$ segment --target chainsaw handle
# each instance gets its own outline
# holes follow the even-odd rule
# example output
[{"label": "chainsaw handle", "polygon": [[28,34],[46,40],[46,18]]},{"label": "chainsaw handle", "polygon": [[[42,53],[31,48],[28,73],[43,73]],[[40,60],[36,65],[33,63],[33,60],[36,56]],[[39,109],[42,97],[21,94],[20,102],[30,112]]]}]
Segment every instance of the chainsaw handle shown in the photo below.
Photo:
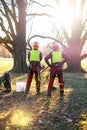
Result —
[{"label": "chainsaw handle", "polygon": [[44,72],[49,66],[46,67],[40,71],[40,73]]}]

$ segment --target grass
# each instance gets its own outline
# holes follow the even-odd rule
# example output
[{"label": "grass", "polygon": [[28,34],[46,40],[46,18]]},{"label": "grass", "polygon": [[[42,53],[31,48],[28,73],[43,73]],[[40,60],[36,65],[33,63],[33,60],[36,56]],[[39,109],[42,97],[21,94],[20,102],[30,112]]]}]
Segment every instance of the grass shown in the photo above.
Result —
[{"label": "grass", "polygon": [[13,66],[13,60],[9,58],[0,58],[0,76],[4,74],[2,73],[6,73],[5,72],[10,70]]},{"label": "grass", "polygon": [[[27,74],[21,75],[23,74],[17,75],[19,74],[11,74],[12,89],[12,93],[5,93],[1,91],[0,94],[0,130],[87,130],[87,75],[85,72],[84,74],[80,73],[65,73],[64,71],[65,87],[65,94],[63,98],[60,98],[59,93],[59,87],[56,79],[55,78],[54,87],[55,85],[58,89],[52,92],[52,96],[53,97],[49,98],[46,96],[48,83],[49,78],[47,79],[49,72],[47,69],[45,72],[41,74],[41,95],[39,96],[36,95],[35,83],[34,78],[31,87],[30,92],[25,100],[22,100],[22,95],[23,97],[24,92],[16,92],[15,87],[16,82],[19,81],[26,81],[27,79]],[[12,66],[12,61],[6,61],[6,64],[2,62],[4,61],[0,61],[0,66],[1,64],[0,70],[0,74],[2,74],[6,71],[10,69]],[[86,69],[86,65],[84,63],[84,65]],[[6,65],[4,68],[4,64]]]}]

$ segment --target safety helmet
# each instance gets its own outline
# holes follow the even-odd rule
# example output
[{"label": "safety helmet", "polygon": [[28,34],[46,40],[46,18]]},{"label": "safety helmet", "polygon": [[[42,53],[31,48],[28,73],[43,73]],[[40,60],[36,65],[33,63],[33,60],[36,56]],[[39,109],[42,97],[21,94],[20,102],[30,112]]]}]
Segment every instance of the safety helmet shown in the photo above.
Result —
[{"label": "safety helmet", "polygon": [[59,45],[57,43],[53,43],[53,50],[59,50]]},{"label": "safety helmet", "polygon": [[39,43],[38,42],[34,42],[33,44],[33,48],[36,49],[40,48],[39,47]]}]

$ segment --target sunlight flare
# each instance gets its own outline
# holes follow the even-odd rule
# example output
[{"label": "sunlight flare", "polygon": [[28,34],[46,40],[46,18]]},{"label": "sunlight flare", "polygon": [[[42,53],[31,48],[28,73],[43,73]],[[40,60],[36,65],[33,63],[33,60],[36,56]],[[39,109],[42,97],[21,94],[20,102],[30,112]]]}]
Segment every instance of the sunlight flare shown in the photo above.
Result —
[{"label": "sunlight flare", "polygon": [[32,120],[32,119],[31,115],[33,114],[25,112],[22,110],[15,110],[17,111],[13,111],[11,121],[12,126],[13,125],[22,126],[26,126],[30,124]]},{"label": "sunlight flare", "polygon": [[61,0],[60,3],[60,9],[58,18],[60,19],[60,22],[66,25],[66,24],[70,24],[72,21],[72,14],[73,16],[72,8],[71,8],[66,0],[64,1]]}]

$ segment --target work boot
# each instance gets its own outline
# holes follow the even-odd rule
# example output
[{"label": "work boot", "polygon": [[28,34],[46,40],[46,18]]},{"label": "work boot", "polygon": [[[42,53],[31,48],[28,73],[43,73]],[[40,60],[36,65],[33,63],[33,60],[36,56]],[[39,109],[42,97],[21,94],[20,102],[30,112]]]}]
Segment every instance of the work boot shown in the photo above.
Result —
[{"label": "work boot", "polygon": [[22,99],[24,100],[26,98],[30,88],[28,85],[25,90],[25,92]]},{"label": "work boot", "polygon": [[31,86],[27,86],[25,90],[25,93],[28,94],[30,87]]},{"label": "work boot", "polygon": [[64,96],[64,90],[60,90],[60,96]]},{"label": "work boot", "polygon": [[48,92],[47,96],[50,97],[51,97],[51,90],[48,90]]},{"label": "work boot", "polygon": [[40,88],[37,88],[37,95],[40,95]]}]

